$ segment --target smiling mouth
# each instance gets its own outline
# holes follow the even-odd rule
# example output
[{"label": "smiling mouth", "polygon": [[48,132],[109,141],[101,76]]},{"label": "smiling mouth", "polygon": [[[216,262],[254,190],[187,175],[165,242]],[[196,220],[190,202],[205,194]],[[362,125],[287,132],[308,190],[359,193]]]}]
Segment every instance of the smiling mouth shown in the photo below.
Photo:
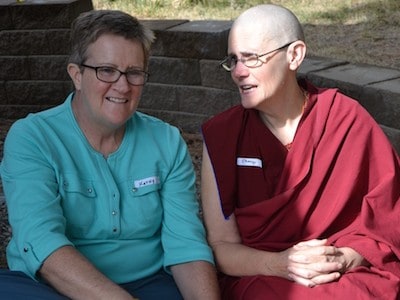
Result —
[{"label": "smiling mouth", "polygon": [[242,85],[241,84],[240,89],[244,92],[248,91],[256,87],[255,85]]},{"label": "smiling mouth", "polygon": [[106,97],[107,100],[111,102],[119,104],[122,103],[126,103],[129,101],[125,98],[121,98],[111,97]]}]

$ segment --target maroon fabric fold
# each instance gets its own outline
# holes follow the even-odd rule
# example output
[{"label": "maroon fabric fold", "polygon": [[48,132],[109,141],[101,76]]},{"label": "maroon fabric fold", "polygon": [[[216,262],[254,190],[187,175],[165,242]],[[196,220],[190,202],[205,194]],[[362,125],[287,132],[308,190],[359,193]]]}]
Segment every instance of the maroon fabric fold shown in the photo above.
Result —
[{"label": "maroon fabric fold", "polygon": [[[342,276],[340,281],[310,289],[280,278],[258,276],[247,278],[222,277],[222,289],[231,295],[229,299],[257,299],[254,289],[264,293],[290,299],[291,291],[295,291],[296,299],[306,299],[311,296],[319,296],[326,299],[360,295],[361,299],[398,299],[400,275],[400,160],[385,135],[369,114],[355,101],[333,89],[317,89],[309,86],[310,105],[298,128],[292,147],[289,152],[276,140],[265,126],[259,126],[260,121],[256,112],[237,106],[203,124],[203,135],[216,176],[223,212],[226,218],[234,212],[243,243],[254,248],[270,251],[282,251],[301,241],[317,238],[328,238],[330,243],[339,247],[348,246],[356,250],[372,264],[372,268],[359,268]],[[263,168],[237,166],[236,158],[245,155],[262,160]],[[275,179],[268,175],[269,171],[274,172]]]}]

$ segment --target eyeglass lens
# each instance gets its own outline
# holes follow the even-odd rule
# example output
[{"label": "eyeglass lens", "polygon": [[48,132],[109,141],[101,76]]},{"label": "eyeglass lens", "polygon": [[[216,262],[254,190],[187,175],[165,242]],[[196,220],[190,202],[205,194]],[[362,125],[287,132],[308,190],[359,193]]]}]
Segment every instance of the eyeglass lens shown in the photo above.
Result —
[{"label": "eyeglass lens", "polygon": [[124,74],[126,77],[128,82],[132,85],[142,85],[146,82],[147,78],[147,74],[143,71],[139,70],[131,70],[126,72],[122,72],[117,69],[110,67],[98,67],[97,70],[97,75],[98,79],[107,82],[112,83],[118,81],[120,77]]}]

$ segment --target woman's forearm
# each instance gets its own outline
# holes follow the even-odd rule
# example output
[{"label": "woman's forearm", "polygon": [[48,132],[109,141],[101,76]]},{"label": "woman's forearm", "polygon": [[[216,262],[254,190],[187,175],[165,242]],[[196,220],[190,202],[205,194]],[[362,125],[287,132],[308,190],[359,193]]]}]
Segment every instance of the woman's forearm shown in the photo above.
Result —
[{"label": "woman's forearm", "polygon": [[109,279],[95,268],[87,259],[71,246],[65,246],[52,253],[45,261],[42,267],[39,271],[39,275],[60,293],[72,299],[129,299],[134,299],[131,295]]}]

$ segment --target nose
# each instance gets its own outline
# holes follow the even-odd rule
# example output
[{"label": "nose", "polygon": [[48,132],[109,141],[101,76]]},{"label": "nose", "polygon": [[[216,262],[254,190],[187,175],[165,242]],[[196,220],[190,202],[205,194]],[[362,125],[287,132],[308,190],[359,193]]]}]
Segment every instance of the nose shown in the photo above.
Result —
[{"label": "nose", "polygon": [[246,66],[244,64],[241,60],[238,60],[235,66],[231,72],[231,76],[234,78],[236,78],[245,77],[249,75],[249,68]]},{"label": "nose", "polygon": [[127,92],[131,87],[132,86],[128,83],[127,78],[125,74],[121,74],[121,75],[117,81],[113,83],[113,87],[120,92]]}]

